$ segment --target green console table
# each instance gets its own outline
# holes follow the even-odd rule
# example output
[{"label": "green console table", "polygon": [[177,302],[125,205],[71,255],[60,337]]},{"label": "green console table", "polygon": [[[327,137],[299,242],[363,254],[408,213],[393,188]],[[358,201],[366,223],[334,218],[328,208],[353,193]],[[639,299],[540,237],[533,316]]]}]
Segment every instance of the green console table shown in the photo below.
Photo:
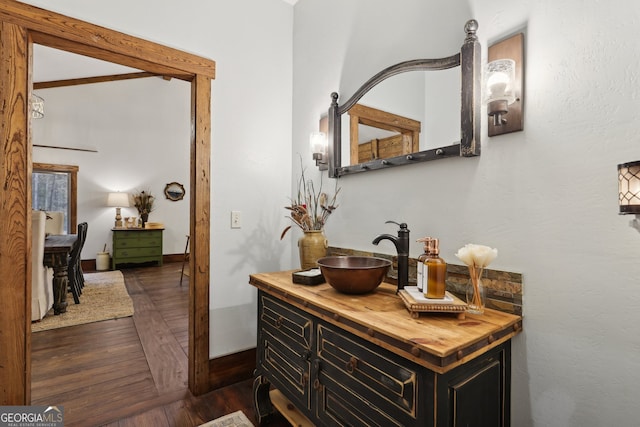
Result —
[{"label": "green console table", "polygon": [[113,242],[112,269],[115,270],[119,264],[130,264],[137,263],[156,262],[159,267],[163,262],[163,236],[162,238],[163,229],[119,229],[113,228]]}]

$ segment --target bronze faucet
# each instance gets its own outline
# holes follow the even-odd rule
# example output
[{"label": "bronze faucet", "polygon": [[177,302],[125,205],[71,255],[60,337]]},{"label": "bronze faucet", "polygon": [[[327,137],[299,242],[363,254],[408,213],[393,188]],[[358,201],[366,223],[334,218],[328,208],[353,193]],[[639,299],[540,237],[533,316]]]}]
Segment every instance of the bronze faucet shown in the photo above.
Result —
[{"label": "bronze faucet", "polygon": [[397,237],[389,234],[382,234],[377,236],[372,243],[377,246],[380,241],[385,239],[393,242],[396,248],[397,253],[398,265],[397,292],[408,285],[408,269],[409,247],[409,235],[410,231],[407,227],[407,223],[398,223],[394,221],[386,221],[385,224],[392,223],[399,226],[398,235]]}]

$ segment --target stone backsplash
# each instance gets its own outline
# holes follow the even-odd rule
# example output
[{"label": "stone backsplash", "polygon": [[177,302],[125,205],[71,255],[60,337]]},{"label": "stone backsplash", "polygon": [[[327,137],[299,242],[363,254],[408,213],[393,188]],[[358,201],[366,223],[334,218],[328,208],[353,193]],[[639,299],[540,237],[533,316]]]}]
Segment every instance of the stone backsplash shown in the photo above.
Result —
[{"label": "stone backsplash", "polygon": [[[493,309],[515,314],[522,315],[522,274],[497,270],[485,269],[483,273],[483,281],[487,294],[487,307]],[[466,291],[470,278],[467,266],[452,264],[447,264],[447,290],[460,298],[464,301]],[[388,259],[392,261],[392,266],[389,271],[387,282],[397,283],[397,257],[385,254],[329,246],[327,254],[333,256],[341,255],[372,256]],[[417,260],[409,257],[409,285],[415,285]]]}]

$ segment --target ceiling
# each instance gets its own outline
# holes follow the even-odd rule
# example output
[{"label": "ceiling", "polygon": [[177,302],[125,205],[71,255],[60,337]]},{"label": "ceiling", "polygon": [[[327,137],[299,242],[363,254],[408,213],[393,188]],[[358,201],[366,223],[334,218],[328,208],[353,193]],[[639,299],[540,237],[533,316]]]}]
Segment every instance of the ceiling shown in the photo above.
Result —
[{"label": "ceiling", "polygon": [[34,44],[33,67],[33,83],[70,79],[101,76],[107,75],[133,73],[141,71],[135,69],[76,54],[40,45]]}]

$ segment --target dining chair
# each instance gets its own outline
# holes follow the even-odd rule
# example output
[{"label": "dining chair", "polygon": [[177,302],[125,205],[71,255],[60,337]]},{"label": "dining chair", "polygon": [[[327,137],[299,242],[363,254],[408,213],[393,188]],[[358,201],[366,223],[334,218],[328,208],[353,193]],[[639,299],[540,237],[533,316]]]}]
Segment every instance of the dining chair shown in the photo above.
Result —
[{"label": "dining chair", "polygon": [[81,227],[78,228],[78,238],[80,241],[80,246],[77,263],[76,274],[76,279],[79,285],[81,292],[84,285],[84,274],[82,269],[81,260],[81,254],[86,240],[88,228],[88,223],[83,222]]},{"label": "dining chair", "polygon": [[45,233],[53,235],[59,235],[64,234],[64,212],[58,211],[46,211],[47,218],[45,224]]},{"label": "dining chair", "polygon": [[53,305],[54,300],[53,285],[53,269],[44,265],[45,227],[46,216],[43,211],[34,210],[32,213],[32,287],[31,321],[41,320]]},{"label": "dining chair", "polygon": [[84,281],[83,274],[80,264],[80,257],[82,248],[86,239],[88,225],[85,221],[77,225],[77,239],[70,253],[68,260],[68,283],[69,289],[73,295],[74,301],[78,305],[80,302],[79,298],[82,292],[83,282]]}]

